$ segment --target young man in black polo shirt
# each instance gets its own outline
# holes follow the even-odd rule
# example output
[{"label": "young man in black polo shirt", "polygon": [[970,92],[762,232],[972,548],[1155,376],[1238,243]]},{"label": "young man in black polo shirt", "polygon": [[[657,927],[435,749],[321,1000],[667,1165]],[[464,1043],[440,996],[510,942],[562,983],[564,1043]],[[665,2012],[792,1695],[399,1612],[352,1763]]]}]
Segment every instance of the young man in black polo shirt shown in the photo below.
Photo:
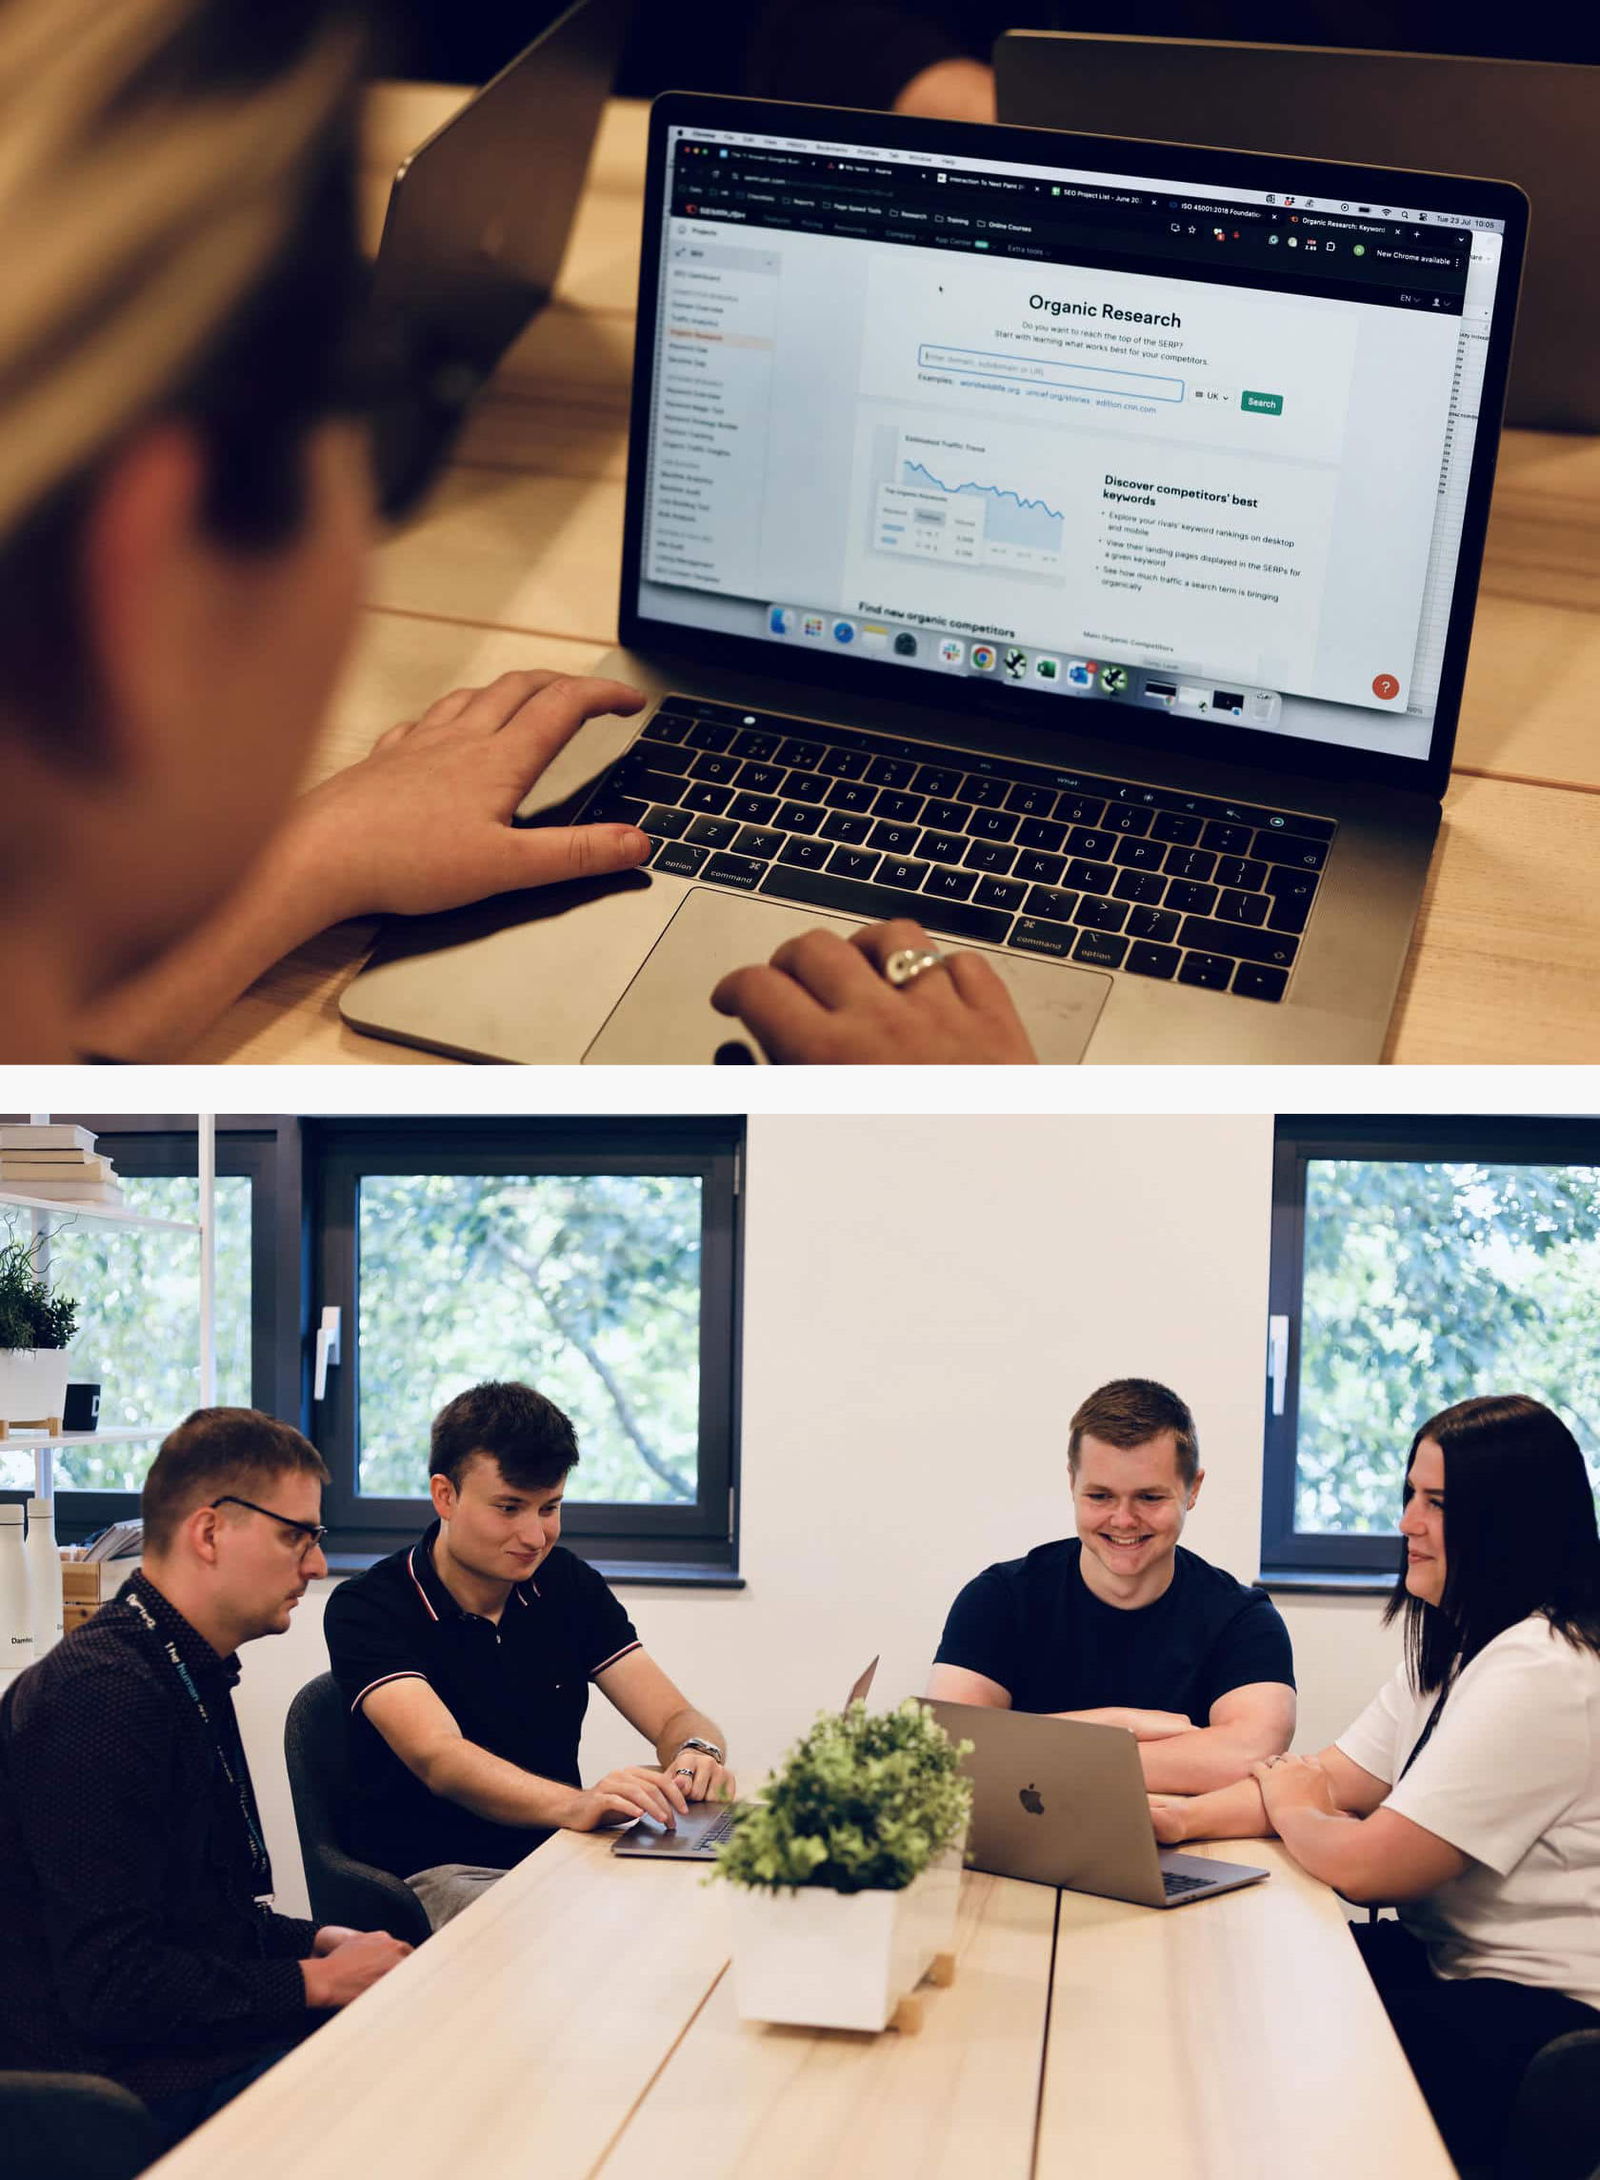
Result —
[{"label": "young man in black polo shirt", "polygon": [[1286,1750],[1294,1734],[1296,1705],[1290,1637],[1271,1600],[1178,1546],[1178,1538],[1203,1481],[1193,1418],[1185,1402],[1155,1381],[1128,1378],[1105,1385],[1083,1402],[1072,1419],[1068,1457],[1078,1537],[1039,1546],[1023,1558],[990,1566],[962,1590],[948,1616],[928,1688],[929,1696],[1125,1727],[1138,1738],[1147,1786],[1154,1792],[1200,1793],[1245,1777],[1253,1763]]},{"label": "young man in black polo shirt", "polygon": [[145,2099],[169,2140],[176,2140],[273,2064],[332,2008],[347,2003],[411,1951],[391,1936],[316,1925],[271,1911],[272,1875],[232,1701],[241,1643],[284,1630],[310,1580],[327,1572],[319,1547],[320,1493],[328,1474],[314,1448],[295,1430],[253,1410],[213,1409],[194,1412],[163,1441],[145,1486],[143,1563],[116,1597],[21,1676],[0,1701],[0,2066],[109,2075]]},{"label": "young man in black polo shirt", "polygon": [[[691,1706],[643,1649],[629,1619],[599,1574],[558,1543],[565,1478],[580,1457],[571,1423],[551,1402],[524,1384],[490,1383],[461,1394],[441,1411],[431,1430],[430,1489],[438,1519],[417,1543],[340,1586],[328,1602],[324,1624],[332,1665],[352,1711],[358,1796],[357,1851],[413,1885],[437,1928],[559,1828],[585,1831],[647,1815],[670,1827],[690,1801],[733,1793],[719,1728]],[[624,1766],[584,1789],[577,1762],[590,1681],[656,1749],[657,1767]]]}]

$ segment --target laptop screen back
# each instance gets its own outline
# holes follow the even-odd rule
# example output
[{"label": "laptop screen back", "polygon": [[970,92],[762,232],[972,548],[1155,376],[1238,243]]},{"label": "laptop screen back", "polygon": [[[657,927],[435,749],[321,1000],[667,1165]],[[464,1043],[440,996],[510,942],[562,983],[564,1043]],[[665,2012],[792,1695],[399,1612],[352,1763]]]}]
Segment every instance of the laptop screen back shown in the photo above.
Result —
[{"label": "laptop screen back", "polygon": [[[1492,447],[1520,254],[1514,191],[1364,171],[1372,191],[1349,193],[1353,168],[775,107],[817,134],[657,119],[640,385],[636,399],[629,603],[650,635],[745,639],[804,678],[870,683],[882,694],[1145,741],[1238,749],[1240,737],[1293,737],[1398,779],[1449,750],[1481,540]],[[1480,422],[1487,358],[1493,410]]]}]

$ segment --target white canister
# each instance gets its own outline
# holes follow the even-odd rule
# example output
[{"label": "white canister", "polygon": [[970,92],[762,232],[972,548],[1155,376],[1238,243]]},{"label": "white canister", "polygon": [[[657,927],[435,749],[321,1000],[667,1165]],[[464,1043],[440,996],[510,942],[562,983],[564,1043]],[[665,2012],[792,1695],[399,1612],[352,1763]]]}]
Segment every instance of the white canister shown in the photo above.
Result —
[{"label": "white canister", "polygon": [[52,1501],[30,1498],[27,1503],[26,1553],[30,1587],[35,1660],[44,1655],[63,1634],[63,1587],[62,1566],[54,1530]]},{"label": "white canister", "polygon": [[0,1687],[7,1684],[11,1675],[27,1667],[35,1660],[31,1586],[24,1536],[24,1511],[28,1493],[21,1491],[0,1491]]},{"label": "white canister", "polygon": [[66,1349],[0,1349],[0,1418],[12,1423],[41,1424],[61,1417],[70,1367],[70,1357]]}]

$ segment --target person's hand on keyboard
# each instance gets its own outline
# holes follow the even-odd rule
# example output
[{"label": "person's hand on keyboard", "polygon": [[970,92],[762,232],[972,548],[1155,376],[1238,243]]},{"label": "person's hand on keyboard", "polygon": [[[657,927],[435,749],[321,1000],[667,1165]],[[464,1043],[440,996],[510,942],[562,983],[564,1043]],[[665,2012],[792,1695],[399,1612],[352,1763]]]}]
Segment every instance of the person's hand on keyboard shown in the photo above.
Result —
[{"label": "person's hand on keyboard", "polygon": [[[1004,984],[991,963],[979,953],[945,952],[917,922],[899,919],[864,929],[848,940],[818,929],[781,944],[767,964],[741,968],[724,977],[710,995],[717,1011],[742,1018],[773,1062],[836,1064],[1029,1064],[1037,1058]],[[884,971],[896,955],[941,957],[900,985],[890,982]]]}]

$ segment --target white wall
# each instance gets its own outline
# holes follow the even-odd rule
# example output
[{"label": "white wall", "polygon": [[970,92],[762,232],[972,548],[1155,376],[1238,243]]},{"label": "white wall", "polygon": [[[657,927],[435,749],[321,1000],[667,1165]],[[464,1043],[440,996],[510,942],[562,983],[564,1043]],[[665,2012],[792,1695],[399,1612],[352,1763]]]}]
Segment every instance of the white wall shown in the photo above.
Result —
[{"label": "white wall", "polygon": [[[1071,1528],[1065,1481],[1065,1421],[1083,1393],[1110,1376],[1141,1373],[1172,1383],[1195,1408],[1207,1478],[1184,1542],[1246,1580],[1257,1574],[1271,1139],[1270,1117],[752,1118],[748,1138],[743,1420],[742,1592],[622,1591],[644,1641],[677,1681],[724,1725],[738,1769],[752,1781],[822,1705],[838,1701],[869,1656],[883,1654],[873,1700],[919,1690],[950,1599],[971,1573]],[[247,1650],[239,1708],[285,1908],[304,1910],[304,1893],[281,1753],[282,1718],[294,1690],[323,1667],[321,1586],[301,1604],[291,1635]],[[1287,1607],[1302,1692],[1300,1747],[1322,1747],[1364,1703],[1399,1653],[1370,1600],[1315,1599]],[[640,1755],[636,1738],[598,1697],[583,1742],[586,1774]]]}]

